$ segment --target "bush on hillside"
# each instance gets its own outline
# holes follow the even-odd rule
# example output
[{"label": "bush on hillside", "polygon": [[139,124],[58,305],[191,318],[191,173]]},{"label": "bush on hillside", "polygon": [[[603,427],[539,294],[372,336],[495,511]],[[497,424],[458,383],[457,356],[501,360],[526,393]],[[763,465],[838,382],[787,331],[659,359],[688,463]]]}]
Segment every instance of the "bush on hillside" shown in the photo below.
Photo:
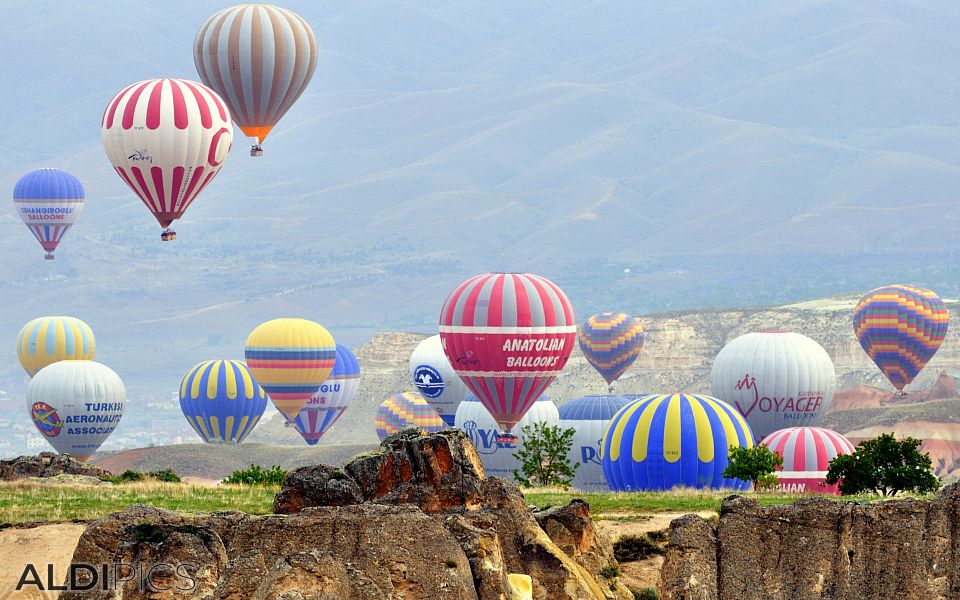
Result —
[{"label": "bush on hillside", "polygon": [[269,469],[264,469],[258,465],[251,464],[248,469],[240,470],[233,472],[230,476],[223,480],[224,483],[233,484],[260,485],[273,485],[277,486],[281,485],[288,471],[281,469],[279,465],[275,465]]},{"label": "bush on hillside", "polygon": [[919,451],[921,440],[910,437],[898,440],[891,434],[883,434],[875,439],[861,441],[853,454],[839,455],[830,461],[826,479],[827,484],[839,484],[839,491],[845,495],[855,495],[868,491],[884,496],[893,496],[902,491],[925,493],[937,490],[941,482],[934,474],[930,455]]}]

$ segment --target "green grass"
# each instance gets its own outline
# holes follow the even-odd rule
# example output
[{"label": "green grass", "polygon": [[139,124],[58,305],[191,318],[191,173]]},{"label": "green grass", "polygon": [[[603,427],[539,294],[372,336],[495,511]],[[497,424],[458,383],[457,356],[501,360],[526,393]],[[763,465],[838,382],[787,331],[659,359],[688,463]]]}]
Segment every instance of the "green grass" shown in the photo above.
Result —
[{"label": "green grass", "polygon": [[272,504],[279,487],[263,486],[221,485],[216,487],[198,486],[153,481],[120,485],[87,486],[77,485],[62,485],[16,482],[0,484],[0,523],[18,524],[48,522],[90,521],[124,509],[133,504],[146,504],[186,514],[236,509],[251,514],[268,514],[272,512]]}]

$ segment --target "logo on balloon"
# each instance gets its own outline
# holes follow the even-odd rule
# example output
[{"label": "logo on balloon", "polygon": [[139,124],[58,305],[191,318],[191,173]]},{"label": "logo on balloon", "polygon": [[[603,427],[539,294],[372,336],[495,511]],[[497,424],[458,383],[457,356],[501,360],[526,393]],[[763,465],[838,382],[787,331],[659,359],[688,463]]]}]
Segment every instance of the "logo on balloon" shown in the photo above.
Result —
[{"label": "logo on balloon", "polygon": [[63,427],[63,422],[57,414],[56,409],[44,402],[37,402],[33,404],[31,411],[32,418],[40,432],[47,437],[55,437],[59,435]]},{"label": "logo on balloon", "polygon": [[437,398],[443,393],[445,384],[441,375],[436,369],[429,365],[419,365],[414,372],[414,380],[417,387],[423,396],[429,398]]},{"label": "logo on balloon", "polygon": [[471,420],[463,423],[462,428],[471,440],[480,455],[488,455],[496,453],[501,446],[497,441],[497,431],[493,430],[481,429],[475,421]]},{"label": "logo on balloon", "polygon": [[[823,400],[823,392],[800,392],[797,397],[781,397],[761,396],[755,378],[746,373],[734,388],[738,391],[747,390],[754,390],[754,401],[745,409],[737,399],[734,403],[739,412],[747,419],[755,409],[763,413],[775,412],[780,413],[815,413],[819,410]],[[802,417],[813,418],[814,414],[807,414]]]}]

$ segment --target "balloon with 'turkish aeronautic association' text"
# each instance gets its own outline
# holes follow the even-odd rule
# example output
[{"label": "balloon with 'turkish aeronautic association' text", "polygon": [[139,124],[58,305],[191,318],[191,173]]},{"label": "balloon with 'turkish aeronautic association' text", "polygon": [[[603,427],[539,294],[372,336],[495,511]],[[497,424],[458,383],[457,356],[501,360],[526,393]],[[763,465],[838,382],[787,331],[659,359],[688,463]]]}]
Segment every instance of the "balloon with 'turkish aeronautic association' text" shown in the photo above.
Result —
[{"label": "balloon with 'turkish aeronautic association' text", "polygon": [[556,284],[540,276],[527,273],[491,273],[472,277],[455,288],[446,299],[440,313],[439,330],[445,354],[456,372],[504,431],[503,439],[515,439],[513,428],[561,371],[569,357],[576,339],[577,323],[573,307],[566,295]]}]

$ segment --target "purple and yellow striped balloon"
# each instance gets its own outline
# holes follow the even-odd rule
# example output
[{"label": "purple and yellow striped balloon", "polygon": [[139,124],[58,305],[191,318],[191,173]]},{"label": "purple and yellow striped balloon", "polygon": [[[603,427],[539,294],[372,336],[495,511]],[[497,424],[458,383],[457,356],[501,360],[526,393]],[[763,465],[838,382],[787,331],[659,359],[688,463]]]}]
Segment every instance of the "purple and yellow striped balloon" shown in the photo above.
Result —
[{"label": "purple and yellow striped balloon", "polygon": [[905,285],[892,285],[872,290],[857,304],[854,315],[854,329],[859,343],[896,389],[900,392],[911,383],[944,342],[948,326],[949,314],[942,300],[931,290]]},{"label": "purple and yellow striped balloon", "polygon": [[389,435],[410,427],[421,427],[430,432],[438,431],[444,427],[444,423],[433,407],[432,408],[419,393],[411,392],[406,392],[390,396],[377,407],[375,419],[376,432],[381,441]]},{"label": "purple and yellow striped balloon", "polygon": [[587,360],[601,375],[609,385],[618,379],[638,358],[644,344],[644,335],[642,325],[633,317],[624,313],[605,312],[591,316],[581,327],[578,336],[579,345]]},{"label": "purple and yellow striped balloon", "polygon": [[280,318],[263,323],[253,330],[246,341],[245,352],[246,363],[256,379],[266,392],[277,409],[290,420],[294,419],[300,410],[328,377],[335,363],[336,351],[334,339],[324,327],[310,320],[295,318]]}]

